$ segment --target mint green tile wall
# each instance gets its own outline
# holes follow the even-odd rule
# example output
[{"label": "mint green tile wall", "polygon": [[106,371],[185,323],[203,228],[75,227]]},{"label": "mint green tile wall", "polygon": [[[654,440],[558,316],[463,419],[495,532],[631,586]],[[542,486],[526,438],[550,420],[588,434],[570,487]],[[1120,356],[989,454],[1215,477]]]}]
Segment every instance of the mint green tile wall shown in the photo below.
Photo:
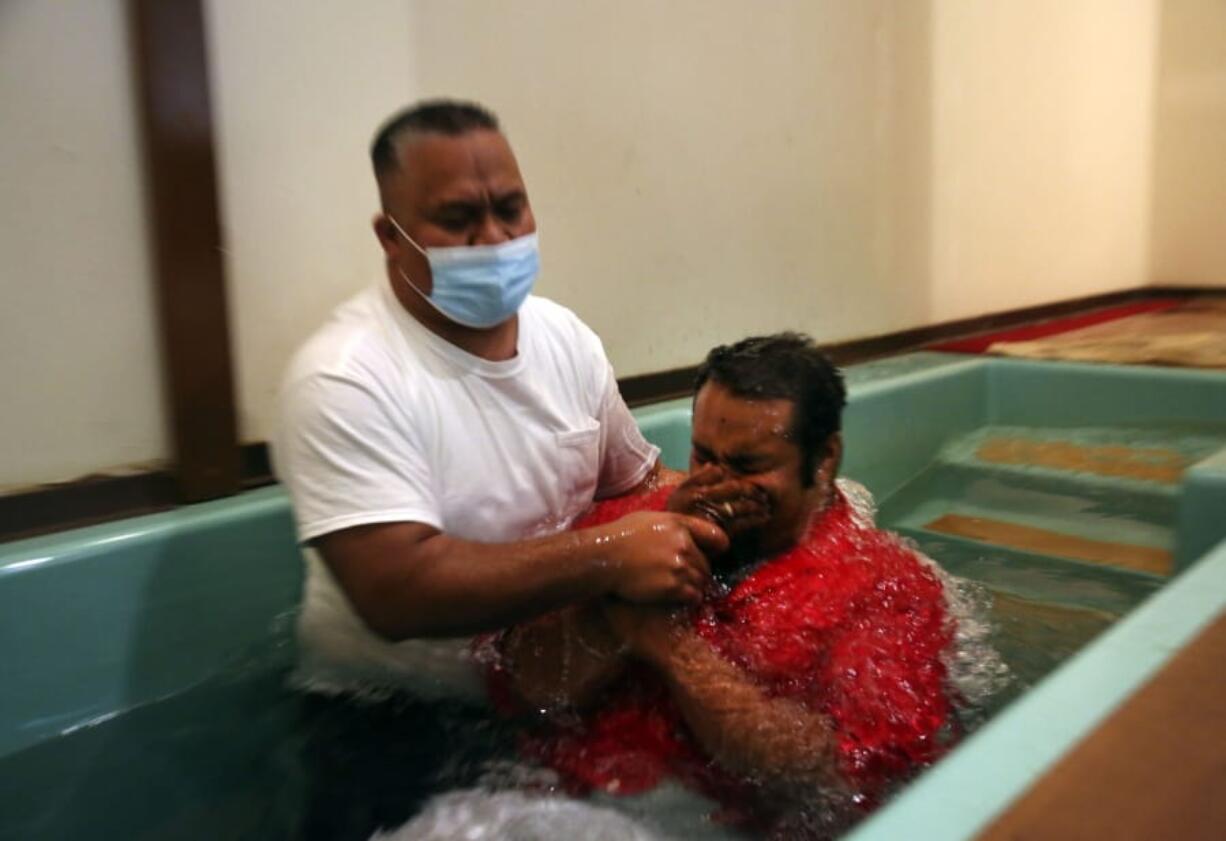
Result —
[{"label": "mint green tile wall", "polygon": [[281,489],[269,488],[221,501],[0,546],[0,658],[6,675],[0,683],[0,756],[72,726],[174,692],[217,672],[257,641],[266,639],[277,616],[293,609],[299,598],[302,566],[294,540],[287,501]]},{"label": "mint green tile wall", "polygon": [[887,379],[852,386],[844,419],[844,452],[843,473],[865,484],[879,500],[891,494],[925,467],[939,448],[950,439],[984,425],[987,396],[987,361],[950,355],[948,364]]}]

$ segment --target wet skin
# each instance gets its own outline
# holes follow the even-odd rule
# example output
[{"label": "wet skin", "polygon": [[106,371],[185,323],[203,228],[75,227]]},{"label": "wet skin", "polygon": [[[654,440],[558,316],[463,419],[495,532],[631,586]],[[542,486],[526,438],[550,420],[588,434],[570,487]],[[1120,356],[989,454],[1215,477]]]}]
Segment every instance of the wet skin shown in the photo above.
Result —
[{"label": "wet skin", "polygon": [[841,456],[841,436],[836,432],[829,440],[825,456],[815,466],[811,484],[804,481],[801,449],[792,439],[794,403],[787,399],[750,400],[737,397],[719,383],[707,382],[695,398],[689,477],[669,502],[672,509],[718,516],[733,539],[733,560],[768,557],[792,546],[801,538],[812,514],[822,509],[830,497]]}]

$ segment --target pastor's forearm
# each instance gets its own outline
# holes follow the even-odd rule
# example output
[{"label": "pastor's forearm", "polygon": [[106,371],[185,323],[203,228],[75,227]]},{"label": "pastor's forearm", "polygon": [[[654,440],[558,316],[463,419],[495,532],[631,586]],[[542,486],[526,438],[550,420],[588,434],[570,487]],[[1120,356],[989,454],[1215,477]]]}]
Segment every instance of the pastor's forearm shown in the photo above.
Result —
[{"label": "pastor's forearm", "polygon": [[409,638],[458,636],[498,629],[577,601],[584,601],[607,592],[615,580],[616,566],[604,561],[609,546],[601,544],[601,530],[594,529],[505,544],[495,544],[466,541],[413,524],[390,524],[349,530],[322,538],[318,546],[358,613],[373,631],[392,641]]}]

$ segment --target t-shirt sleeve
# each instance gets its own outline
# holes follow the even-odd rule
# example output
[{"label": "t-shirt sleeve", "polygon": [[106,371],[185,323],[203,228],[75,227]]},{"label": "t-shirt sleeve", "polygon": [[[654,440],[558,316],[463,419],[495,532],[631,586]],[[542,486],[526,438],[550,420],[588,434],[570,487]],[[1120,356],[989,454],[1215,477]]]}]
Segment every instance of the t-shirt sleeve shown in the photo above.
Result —
[{"label": "t-shirt sleeve", "polygon": [[290,491],[300,542],[306,542],[326,534],[359,525],[408,521],[443,527],[427,459],[411,422],[394,421],[385,404],[363,384],[342,377],[316,375],[289,385],[281,395],[280,427],[272,449],[276,476]]},{"label": "t-shirt sleeve", "polygon": [[612,366],[603,359],[605,372],[598,417],[601,427],[600,456],[601,461],[596,494],[597,499],[616,496],[632,489],[644,480],[659,458],[660,449],[645,439],[619,392]]}]

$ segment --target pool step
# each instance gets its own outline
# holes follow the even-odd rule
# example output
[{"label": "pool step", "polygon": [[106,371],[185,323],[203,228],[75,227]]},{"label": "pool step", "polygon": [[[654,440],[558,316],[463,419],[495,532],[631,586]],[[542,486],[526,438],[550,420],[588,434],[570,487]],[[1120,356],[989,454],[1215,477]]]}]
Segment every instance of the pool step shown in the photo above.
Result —
[{"label": "pool step", "polygon": [[897,532],[915,541],[924,553],[939,560],[943,568],[958,576],[982,583],[995,592],[1006,592],[1029,600],[1098,610],[1119,616],[1129,611],[1163,584],[1163,578],[1131,570],[1059,558],[1012,548],[988,545],[960,536],[903,527]]},{"label": "pool step", "polygon": [[1177,486],[1183,473],[1196,459],[1168,447],[1135,446],[1112,443],[1088,444],[1057,440],[1038,440],[1017,435],[997,435],[985,439],[975,450],[975,458],[983,463],[1044,468],[1064,472],[1130,479]]},{"label": "pool step", "polygon": [[1176,519],[1178,499],[1176,490],[1162,485],[1140,486],[1133,482],[1113,483],[1097,477],[1092,481],[1079,481],[1074,477],[1013,472],[962,464],[939,464],[932,466],[882,503],[879,518],[884,526],[924,528],[948,515],[1011,524],[1097,542],[1134,545],[1169,552],[1173,547],[1173,525]]},{"label": "pool step", "polygon": [[1184,470],[1199,459],[1199,453],[1181,444],[1168,445],[1132,430],[1120,430],[1120,440],[1112,440],[1110,429],[1079,430],[1078,440],[1060,438],[1059,431],[992,427],[978,430],[947,445],[930,466],[882,503],[879,521],[886,527],[954,537],[980,545],[984,552],[1005,549],[1158,576],[1169,576],[1173,569],[1173,547],[1180,478]]},{"label": "pool step", "polygon": [[960,536],[996,546],[1004,546],[1029,552],[1118,567],[1160,576],[1169,576],[1173,568],[1173,555],[1168,549],[1109,541],[1096,540],[997,519],[949,513],[923,525],[926,531]]}]

